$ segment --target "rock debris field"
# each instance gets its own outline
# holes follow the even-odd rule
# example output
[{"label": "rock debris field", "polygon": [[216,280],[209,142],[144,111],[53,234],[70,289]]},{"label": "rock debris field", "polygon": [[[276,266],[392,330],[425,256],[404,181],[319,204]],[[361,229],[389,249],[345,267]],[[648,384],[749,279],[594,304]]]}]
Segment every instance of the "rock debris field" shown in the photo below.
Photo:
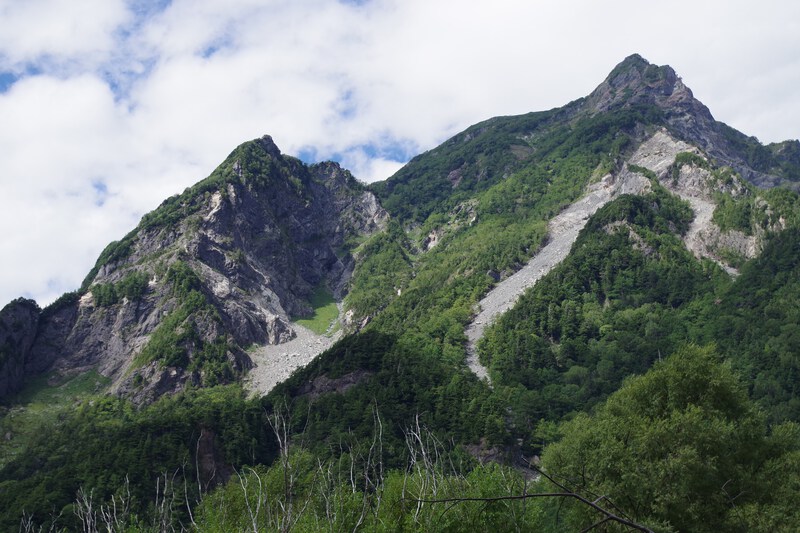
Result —
[{"label": "rock debris field", "polygon": [[265,395],[279,383],[285,381],[295,370],[308,364],[318,355],[325,351],[341,336],[341,330],[331,336],[319,335],[309,329],[297,324],[292,324],[296,336],[291,340],[281,344],[260,346],[249,354],[255,366],[249,371],[247,384],[251,391],[260,395]]},{"label": "rock debris field", "polygon": [[581,229],[585,226],[589,217],[612,198],[616,190],[605,180],[590,187],[587,194],[564,210],[551,220],[548,226],[548,243],[521,269],[494,287],[478,304],[480,310],[466,329],[467,343],[467,366],[481,379],[489,379],[487,368],[480,363],[477,352],[477,343],[482,336],[487,325],[491,325],[497,317],[510,309],[516,302],[525,290],[531,287],[554,267],[566,258]]},{"label": "rock debris field", "polygon": [[[620,193],[639,194],[651,188],[648,180],[634,172],[624,170],[615,177],[608,175],[601,182],[590,185],[585,195],[553,218],[548,225],[548,243],[520,270],[493,288],[479,303],[479,311],[465,331],[468,340],[466,348],[468,368],[481,379],[490,380],[487,369],[478,359],[477,344],[487,326],[512,307],[524,292],[566,258],[581,229],[585,226],[590,216]],[[677,141],[664,131],[659,131],[641,145],[631,157],[629,163],[645,167],[657,174],[664,174],[675,161],[678,153],[692,150],[689,145],[681,141]],[[691,204],[695,217],[684,239],[686,246],[698,256],[707,256],[702,245],[701,232],[711,226],[714,204],[687,191],[675,190],[676,194]],[[731,274],[732,269],[722,266]]]}]

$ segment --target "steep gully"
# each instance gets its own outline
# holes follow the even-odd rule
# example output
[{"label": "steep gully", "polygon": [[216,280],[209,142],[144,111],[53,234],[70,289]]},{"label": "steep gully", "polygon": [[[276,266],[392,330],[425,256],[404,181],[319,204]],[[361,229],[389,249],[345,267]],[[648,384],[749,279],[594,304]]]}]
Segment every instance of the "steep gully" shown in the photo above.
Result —
[{"label": "steep gully", "polygon": [[496,320],[502,314],[512,308],[520,296],[553,268],[566,258],[581,229],[585,226],[588,218],[611,199],[616,189],[605,180],[591,186],[587,194],[564,210],[551,220],[548,226],[548,243],[521,269],[495,286],[478,304],[480,310],[465,330],[468,341],[466,347],[468,368],[480,379],[490,379],[487,368],[479,362],[477,351],[477,343],[482,338],[485,328]]},{"label": "steep gully", "polygon": [[[650,183],[642,176],[631,172],[625,169],[616,176],[607,175],[601,182],[590,185],[585,195],[553,218],[548,225],[548,242],[524,267],[494,287],[478,304],[479,311],[465,329],[466,340],[467,366],[479,378],[491,382],[488,370],[478,359],[477,344],[482,337],[486,327],[490,325],[501,315],[513,307],[522,294],[566,258],[581,229],[585,226],[590,216],[616,196],[623,193],[640,194],[650,189]],[[660,176],[674,163],[678,153],[686,151],[697,152],[694,148],[660,131],[641,145],[634,155],[630,158],[629,163],[648,168]],[[700,233],[711,224],[714,204],[691,191],[672,189],[674,193],[691,204],[695,216],[684,238],[686,248],[701,256]],[[728,267],[722,265],[731,275],[736,273]]]},{"label": "steep gully", "polygon": [[[257,347],[250,355],[254,366],[249,371],[246,383],[252,393],[264,395],[271,391],[275,386],[289,378],[294,371],[307,365],[315,358],[334,344],[342,335],[342,329],[335,330],[340,319],[336,319],[330,326],[327,332],[321,335],[307,328],[296,323],[290,324],[296,334],[291,340],[278,344],[269,344]],[[339,303],[339,317],[342,313],[342,305]]]}]

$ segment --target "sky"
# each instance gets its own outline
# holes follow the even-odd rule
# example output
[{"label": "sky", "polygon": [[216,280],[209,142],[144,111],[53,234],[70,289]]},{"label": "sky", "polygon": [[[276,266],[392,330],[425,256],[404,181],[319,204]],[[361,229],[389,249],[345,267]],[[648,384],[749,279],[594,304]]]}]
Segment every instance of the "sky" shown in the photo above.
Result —
[{"label": "sky", "polygon": [[77,289],[103,248],[135,227],[142,215],[209,174],[238,144],[269,133],[283,152],[310,162],[336,159],[363,182],[387,178],[413,156],[434,147],[470,125],[490,117],[551,109],[590,93],[622,59],[635,52],[654,64],[670,64],[716,118],[766,143],[800,138],[800,3],[792,0],[726,1],[679,0],[670,2],[563,0],[557,1],[509,0],[0,0],[0,192],[5,203],[0,211],[0,307],[17,296],[34,298],[42,307],[64,292]]}]

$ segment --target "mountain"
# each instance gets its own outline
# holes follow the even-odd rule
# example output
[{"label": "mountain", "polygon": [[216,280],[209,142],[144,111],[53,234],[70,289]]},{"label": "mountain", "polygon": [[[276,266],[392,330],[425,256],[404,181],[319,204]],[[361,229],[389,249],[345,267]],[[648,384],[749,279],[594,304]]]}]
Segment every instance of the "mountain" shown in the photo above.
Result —
[{"label": "mountain", "polygon": [[[499,204],[531,204],[532,169],[550,173],[548,187],[561,172],[570,188],[559,196],[540,191],[552,201],[544,218],[549,218],[582,192],[590,175],[619,174],[632,152],[661,128],[671,139],[721,168],[728,167],[755,186],[797,185],[799,148],[794,141],[767,147],[715,120],[670,67],[652,65],[636,54],[621,62],[589,96],[550,111],[495,118],[476,125],[413,160],[390,179],[365,187],[333,162],[308,166],[281,153],[268,136],[239,146],[207,179],[166,201],[125,238],[108,246],[78,292],[65,295],[58,302],[26,319],[26,326],[5,341],[5,361],[0,368],[0,399],[18,390],[25,377],[52,370],[66,375],[92,367],[113,380],[112,391],[149,401],[188,383],[207,385],[241,379],[255,363],[244,350],[254,345],[285,343],[297,334],[291,320],[312,314],[311,297],[328,294],[340,303],[346,295],[355,264],[351,251],[366,237],[384,228],[389,217],[408,228],[442,216],[446,219],[484,193],[499,199]],[[365,323],[393,298],[401,283],[380,277],[367,266],[375,259],[363,254],[367,267],[354,280],[356,291],[348,300],[350,323]],[[740,237],[727,238],[727,249],[751,258],[758,245]],[[16,302],[2,312],[7,321],[30,311],[30,302]],[[586,170],[558,167],[564,162],[586,164]],[[389,276],[411,275],[408,262]],[[708,249],[706,254],[719,260],[725,251]],[[380,291],[379,306],[363,304]],[[430,240],[438,237],[434,221],[428,226]],[[368,284],[379,285],[370,294],[358,289]],[[710,202],[714,191],[707,187],[703,197]],[[719,234],[705,240],[721,242]]]},{"label": "mountain", "polygon": [[[0,526],[17,530],[24,508],[37,523],[80,529],[92,508],[129,501],[127,524],[190,524],[197,530],[355,529],[465,530],[579,530],[620,519],[661,531],[790,531],[800,520],[796,511],[800,419],[798,297],[800,293],[800,146],[796,140],[767,146],[715,120],[672,70],[634,55],[622,61],[590,95],[553,110],[485,120],[417,157],[386,181],[364,186],[335,163],[308,165],[282,154],[268,137],[242,144],[207,178],[144,217],[136,230],[106,249],[80,289],[42,310],[31,300],[14,300],[0,312],[0,390],[12,403],[1,419],[6,457],[0,466]],[[460,498],[495,498],[472,506]]]},{"label": "mountain", "polygon": [[700,149],[722,166],[730,166],[748,181],[760,187],[789,186],[797,190],[800,174],[796,155],[800,145],[796,140],[764,146],[757,141],[714,119],[707,107],[697,100],[671,67],[652,65],[636,53],[622,61],[590,95],[553,110],[516,116],[496,117],[471,127],[432,150],[414,158],[394,176],[374,187],[384,206],[397,218],[422,221],[448,198],[445,208],[477,191],[485,190],[528,165],[538,152],[549,151],[566,140],[577,143],[603,133],[624,133],[631,143],[643,142],[648,126],[664,126],[676,137]]},{"label": "mountain", "polygon": [[14,302],[0,314],[7,321],[19,322],[18,314],[24,314],[23,338],[10,337],[6,344],[14,350],[4,371],[11,377],[1,382],[0,397],[9,395],[23,383],[20,377],[51,369],[66,375],[93,367],[114,381],[113,390],[142,400],[178,390],[188,383],[208,385],[233,381],[254,364],[242,349],[257,343],[281,343],[295,336],[289,320],[312,313],[309,302],[316,290],[327,291],[340,299],[355,265],[350,251],[355,241],[384,227],[387,216],[375,199],[350,173],[331,162],[308,166],[295,159],[282,155],[269,136],[240,145],[208,178],[167,201],[143,218],[136,230],[106,248],[78,292],[66,295],[43,311],[33,310],[30,302]]}]

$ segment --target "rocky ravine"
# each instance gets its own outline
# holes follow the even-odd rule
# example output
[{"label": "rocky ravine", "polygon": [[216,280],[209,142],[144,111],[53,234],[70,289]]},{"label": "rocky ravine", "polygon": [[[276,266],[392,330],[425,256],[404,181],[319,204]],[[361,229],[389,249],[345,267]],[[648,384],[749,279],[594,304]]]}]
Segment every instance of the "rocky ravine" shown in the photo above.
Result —
[{"label": "rocky ravine", "polygon": [[[585,226],[590,216],[619,194],[643,194],[651,189],[650,181],[640,174],[630,171],[626,165],[618,174],[605,176],[601,182],[590,185],[585,195],[553,218],[549,223],[547,244],[535,254],[522,269],[496,285],[478,304],[479,310],[464,332],[468,340],[466,347],[468,368],[481,379],[490,380],[487,368],[478,361],[477,343],[482,338],[485,328],[513,306],[522,294],[566,258],[581,229]],[[669,174],[678,154],[685,151],[699,154],[699,150],[684,142],[675,139],[662,129],[644,142],[628,160],[629,164],[646,168],[654,172],[659,178],[659,182],[690,203],[695,213],[694,221],[684,238],[687,247],[699,257],[710,257],[731,273],[736,272],[720,261],[704,236],[721,234],[712,221],[714,206],[710,199],[708,172],[698,176],[696,170],[681,171],[681,177],[674,182]]]}]

